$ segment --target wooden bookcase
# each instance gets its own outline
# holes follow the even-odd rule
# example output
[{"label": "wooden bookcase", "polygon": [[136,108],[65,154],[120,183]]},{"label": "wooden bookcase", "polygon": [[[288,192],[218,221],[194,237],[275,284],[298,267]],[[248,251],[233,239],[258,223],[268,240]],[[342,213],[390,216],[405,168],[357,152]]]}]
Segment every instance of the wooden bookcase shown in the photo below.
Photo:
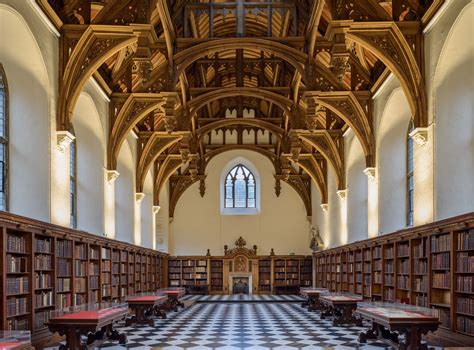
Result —
[{"label": "wooden bookcase", "polygon": [[[175,286],[185,287],[189,289],[197,287],[208,287],[208,291],[212,294],[224,294],[228,293],[228,276],[231,271],[232,259],[226,256],[189,256],[185,257],[168,257],[168,284],[170,287]],[[287,287],[312,286],[313,264],[312,257],[304,256],[283,256],[269,255],[267,256],[254,256],[250,259],[249,264],[251,266],[250,271],[254,277],[254,288],[253,293],[265,294],[272,293],[275,287]]]},{"label": "wooden bookcase", "polygon": [[[152,291],[167,285],[164,267],[168,255],[148,249],[23,217],[0,211],[0,228],[2,235],[0,242],[0,249],[2,253],[0,272],[1,276],[0,297],[2,310],[5,310],[0,317],[0,328],[8,330],[32,330],[33,341],[51,336],[44,324],[49,318],[51,310],[87,303],[116,300],[124,300],[126,296],[142,291]],[[139,275],[140,284],[135,283],[135,256],[140,257],[140,270],[145,272]]]},{"label": "wooden bookcase", "polygon": [[315,255],[316,285],[335,291],[347,291],[362,295],[364,299],[376,301],[395,301],[433,308],[439,315],[442,329],[448,331],[470,336],[471,341],[474,336],[474,212],[461,216],[404,230],[348,245],[319,252]]}]

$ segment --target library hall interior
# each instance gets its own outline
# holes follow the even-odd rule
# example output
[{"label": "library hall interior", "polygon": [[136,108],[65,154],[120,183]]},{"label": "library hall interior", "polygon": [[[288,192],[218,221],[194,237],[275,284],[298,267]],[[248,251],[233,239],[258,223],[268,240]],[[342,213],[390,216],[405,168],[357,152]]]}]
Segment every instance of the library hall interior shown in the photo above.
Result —
[{"label": "library hall interior", "polygon": [[255,350],[474,350],[474,0],[0,0],[0,350],[180,350],[184,349]]}]

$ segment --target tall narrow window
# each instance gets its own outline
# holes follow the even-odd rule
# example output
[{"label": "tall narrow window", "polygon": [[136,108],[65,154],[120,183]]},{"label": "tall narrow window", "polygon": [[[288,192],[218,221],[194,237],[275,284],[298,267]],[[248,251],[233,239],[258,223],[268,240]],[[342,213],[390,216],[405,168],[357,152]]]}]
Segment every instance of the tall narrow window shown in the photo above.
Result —
[{"label": "tall narrow window", "polygon": [[7,211],[8,209],[8,146],[8,89],[6,76],[3,67],[0,62],[0,210]]},{"label": "tall narrow window", "polygon": [[413,122],[411,122],[408,130],[407,143],[407,168],[406,166],[407,172],[406,183],[407,189],[406,187],[407,199],[407,226],[413,226],[414,222],[414,161],[414,146],[413,139],[409,135],[413,129]]},{"label": "tall narrow window", "polygon": [[255,178],[251,171],[241,164],[239,164],[232,169],[227,175],[225,181],[225,208],[256,208],[256,183]]},{"label": "tall narrow window", "polygon": [[70,145],[70,227],[77,228],[77,161],[76,157],[77,153],[76,144],[75,138]]}]

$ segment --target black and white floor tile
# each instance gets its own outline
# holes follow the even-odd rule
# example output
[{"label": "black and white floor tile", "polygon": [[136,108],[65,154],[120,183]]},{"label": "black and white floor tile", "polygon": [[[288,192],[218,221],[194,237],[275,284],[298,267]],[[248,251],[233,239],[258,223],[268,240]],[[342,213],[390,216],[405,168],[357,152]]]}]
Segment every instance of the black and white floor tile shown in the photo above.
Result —
[{"label": "black and white floor tile", "polygon": [[295,295],[262,295],[234,294],[229,295],[186,295],[183,300],[188,300],[198,302],[300,302],[304,300],[301,296]]},{"label": "black and white floor tile", "polygon": [[[149,350],[160,349],[178,350],[183,349],[211,349],[230,350],[247,349],[251,350],[282,349],[347,350],[354,349],[365,350],[394,349],[380,341],[370,342],[365,345],[357,343],[357,338],[362,328],[354,326],[334,327],[330,320],[320,320],[319,313],[309,312],[298,303],[195,303],[181,311],[169,313],[167,319],[156,318],[154,327],[146,326],[136,326],[126,327],[121,323],[117,329],[127,334],[128,342],[126,346],[120,346],[116,343],[104,343],[99,348],[108,350],[131,349]],[[56,347],[46,349],[56,349]]]}]

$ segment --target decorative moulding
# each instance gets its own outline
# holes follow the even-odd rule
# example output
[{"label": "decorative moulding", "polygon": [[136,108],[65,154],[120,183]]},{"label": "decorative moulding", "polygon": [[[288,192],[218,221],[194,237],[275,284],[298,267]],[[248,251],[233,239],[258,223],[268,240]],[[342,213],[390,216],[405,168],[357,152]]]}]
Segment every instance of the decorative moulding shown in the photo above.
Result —
[{"label": "decorative moulding", "polygon": [[61,153],[74,141],[75,137],[73,134],[68,131],[57,131],[57,147],[58,149]]},{"label": "decorative moulding", "polygon": [[109,184],[113,184],[115,181],[119,176],[120,175],[118,171],[114,170],[106,170],[107,178],[107,180]]},{"label": "decorative moulding", "polygon": [[140,192],[141,193],[136,193],[135,195],[135,199],[138,204],[142,202],[142,201],[145,197],[145,194]]},{"label": "decorative moulding", "polygon": [[322,205],[321,203],[321,207],[324,212],[327,212],[328,210],[328,205],[327,203],[323,203]]},{"label": "decorative moulding", "polygon": [[373,181],[375,178],[376,171],[375,167],[368,167],[363,171],[366,176],[367,176],[370,181]]},{"label": "decorative moulding", "polygon": [[337,191],[337,194],[341,200],[345,200],[347,196],[347,189],[343,189],[345,190],[341,190]]},{"label": "decorative moulding", "polygon": [[427,143],[428,137],[428,128],[424,127],[419,127],[415,129],[408,135],[413,139],[413,140],[415,143],[421,146],[423,146]]},{"label": "decorative moulding", "polygon": [[157,205],[154,205],[152,208],[154,214],[158,214],[161,209],[161,206]]}]

